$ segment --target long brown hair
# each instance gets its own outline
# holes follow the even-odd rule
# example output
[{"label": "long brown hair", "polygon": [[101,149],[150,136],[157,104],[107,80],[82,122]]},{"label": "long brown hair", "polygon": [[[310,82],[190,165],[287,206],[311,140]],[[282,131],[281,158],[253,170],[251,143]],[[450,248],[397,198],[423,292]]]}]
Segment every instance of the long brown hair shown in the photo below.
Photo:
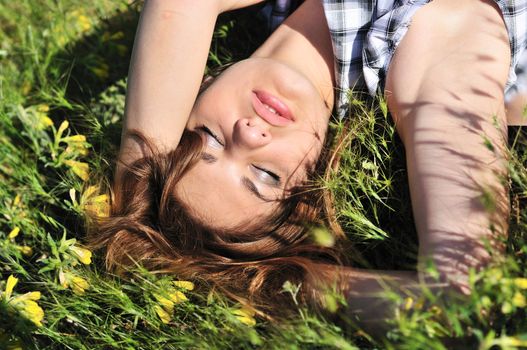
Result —
[{"label": "long brown hair", "polygon": [[[96,249],[104,249],[106,268],[117,272],[139,263],[150,270],[173,274],[182,279],[190,279],[218,289],[239,300],[245,300],[269,315],[283,315],[293,304],[287,295],[279,293],[285,280],[302,286],[299,299],[318,305],[321,298],[315,286],[323,282],[325,275],[319,264],[340,264],[339,248],[335,247],[323,247],[313,240],[309,232],[312,227],[323,223],[320,213],[323,205],[320,190],[310,182],[291,189],[289,195],[280,202],[279,208],[257,229],[246,230],[241,227],[230,232],[224,232],[192,217],[186,207],[174,194],[174,188],[187,171],[201,158],[202,144],[201,138],[196,132],[186,130],[177,148],[168,152],[161,152],[139,132],[132,132],[132,136],[139,140],[147,151],[145,156],[130,165],[125,165],[118,182],[114,185],[110,217],[96,219],[89,236],[91,246]],[[323,153],[318,162],[312,169],[312,176],[321,173],[327,160]]]}]

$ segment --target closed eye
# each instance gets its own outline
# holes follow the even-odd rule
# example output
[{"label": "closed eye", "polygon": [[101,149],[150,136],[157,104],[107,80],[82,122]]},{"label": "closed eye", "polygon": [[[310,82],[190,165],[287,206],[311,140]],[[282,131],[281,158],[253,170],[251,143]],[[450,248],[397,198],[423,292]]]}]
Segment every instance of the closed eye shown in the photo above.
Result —
[{"label": "closed eye", "polygon": [[224,142],[212,131],[206,126],[204,125],[200,125],[202,126],[197,127],[197,129],[203,132],[207,135],[207,144],[214,148],[221,148],[225,146]]},{"label": "closed eye", "polygon": [[263,182],[267,184],[272,186],[277,187],[281,184],[281,177],[275,173],[269,170],[262,167],[251,164],[253,171],[258,179]]}]

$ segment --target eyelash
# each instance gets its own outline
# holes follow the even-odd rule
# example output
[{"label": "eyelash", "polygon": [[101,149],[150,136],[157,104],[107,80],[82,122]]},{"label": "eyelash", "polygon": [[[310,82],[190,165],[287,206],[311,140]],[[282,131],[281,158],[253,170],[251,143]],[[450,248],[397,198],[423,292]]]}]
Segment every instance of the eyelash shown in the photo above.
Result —
[{"label": "eyelash", "polygon": [[204,125],[202,125],[197,128],[200,130],[201,130],[209,135],[215,140],[222,146],[224,147],[225,145],[217,135],[206,126]]},{"label": "eyelash", "polygon": [[[251,164],[254,168],[264,173],[272,178],[275,183],[279,184],[281,183],[281,177],[273,172],[261,167]],[[198,129],[204,132],[210,136],[223,147],[225,146],[224,144],[218,136],[211,130],[205,125],[201,125],[196,129]]]},{"label": "eyelash", "polygon": [[278,184],[282,183],[281,182],[281,177],[278,175],[264,168],[262,168],[253,164],[252,165],[253,167],[258,170],[264,173],[269,176]]}]

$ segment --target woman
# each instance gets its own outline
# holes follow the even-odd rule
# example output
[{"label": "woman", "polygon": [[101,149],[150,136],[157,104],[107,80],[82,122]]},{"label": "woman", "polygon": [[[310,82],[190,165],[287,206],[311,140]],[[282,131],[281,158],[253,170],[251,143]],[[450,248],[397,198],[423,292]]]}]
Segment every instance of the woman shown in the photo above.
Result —
[{"label": "woman", "polygon": [[[247,59],[231,66],[198,94],[215,21],[219,13],[260,2],[256,0],[164,1],[146,1],[134,46],[128,89],[125,122],[111,218],[100,224],[94,244],[106,248],[106,261],[111,268],[138,260],[149,267],[189,278],[201,278],[236,296],[278,308],[277,292],[285,280],[303,283],[302,296],[316,302],[319,284],[338,281],[348,300],[349,311],[364,324],[384,319],[388,314],[387,300],[375,296],[388,283],[403,294],[418,288],[419,281],[429,281],[425,266],[432,261],[442,277],[436,288],[467,292],[468,269],[483,266],[489,259],[488,246],[500,248],[500,240],[506,235],[509,206],[504,182],[506,178],[505,133],[507,123],[503,91],[515,81],[509,76],[526,44],[526,37],[510,26],[525,19],[525,0],[514,7],[505,1],[446,0],[366,3],[361,10],[353,2],[307,0]],[[420,243],[418,271],[363,271],[347,267],[338,267],[339,251],[318,246],[309,240],[307,223],[319,222],[319,204],[308,185],[310,176],[324,165],[323,144],[337,89],[346,89],[365,82],[371,92],[383,91],[406,149],[412,201]],[[357,49],[367,67],[364,74],[355,74]],[[339,26],[349,22],[352,15],[360,22],[355,31]],[[361,309],[373,297],[378,303],[368,303],[368,313]],[[343,100],[339,91],[337,108]]]}]

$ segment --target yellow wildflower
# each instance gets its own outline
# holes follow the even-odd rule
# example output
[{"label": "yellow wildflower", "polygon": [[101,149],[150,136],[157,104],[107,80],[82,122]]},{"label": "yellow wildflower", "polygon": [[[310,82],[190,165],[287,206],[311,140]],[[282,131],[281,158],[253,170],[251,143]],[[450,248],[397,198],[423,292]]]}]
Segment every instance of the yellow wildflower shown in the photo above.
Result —
[{"label": "yellow wildflower", "polygon": [[414,302],[413,298],[409,297],[408,297],[404,299],[404,304],[403,309],[407,311],[411,309],[414,303]]},{"label": "yellow wildflower", "polygon": [[63,141],[67,143],[71,142],[75,143],[76,142],[86,142],[86,136],[79,134],[76,135],[68,136],[62,139]]},{"label": "yellow wildflower", "polygon": [[188,281],[173,281],[173,284],[177,287],[182,288],[188,290],[193,290],[195,286],[194,285],[192,282]]},{"label": "yellow wildflower", "polygon": [[183,302],[188,300],[188,299],[185,294],[179,291],[172,291],[169,295],[171,301],[175,303],[175,304]]},{"label": "yellow wildflower", "polygon": [[256,325],[256,321],[253,316],[255,315],[255,311],[246,307],[241,307],[243,308],[232,311],[232,314],[235,315],[236,319],[241,322],[248,326],[252,327]]},{"label": "yellow wildflower", "polygon": [[99,191],[98,186],[89,186],[83,193],[81,197],[80,202],[81,208],[89,214],[99,217],[108,217],[110,212],[109,197],[107,194],[102,194],[96,195]]},{"label": "yellow wildflower", "polygon": [[515,284],[518,288],[523,289],[527,289],[527,278],[515,278],[514,281]]},{"label": "yellow wildflower", "polygon": [[59,129],[57,131],[57,137],[61,137],[63,132],[69,127],[69,122],[66,120],[64,120],[59,127]]},{"label": "yellow wildflower", "polygon": [[173,310],[174,305],[188,300],[187,298],[182,292],[174,290],[171,290],[167,295],[167,297],[164,296],[160,294],[154,293],[152,294],[155,298],[161,305],[166,310],[170,312]]},{"label": "yellow wildflower", "polygon": [[517,307],[520,308],[526,307],[527,303],[525,298],[520,292],[516,292],[513,297],[512,300],[512,304]]},{"label": "yellow wildflower", "polygon": [[507,314],[511,313],[513,309],[511,303],[510,303],[506,301],[502,304],[501,311],[503,314]]},{"label": "yellow wildflower", "polygon": [[44,316],[44,312],[42,308],[38,304],[37,302],[29,299],[21,299],[16,301],[16,303],[11,303],[24,317],[28,319],[32,322],[38,327],[42,326],[42,320]]},{"label": "yellow wildflower", "polygon": [[46,113],[49,112],[50,108],[49,105],[45,104],[40,104],[42,105],[37,106],[37,111],[42,113]]},{"label": "yellow wildflower", "polygon": [[519,347],[527,347],[527,340],[522,340],[518,338],[512,337],[506,337],[506,341],[504,341],[505,345],[508,343],[510,346]]},{"label": "yellow wildflower", "polygon": [[60,46],[64,46],[67,42],[68,40],[66,36],[64,35],[59,35],[57,39],[57,41],[59,45]]},{"label": "yellow wildflower", "polygon": [[16,248],[24,255],[29,256],[33,254],[33,250],[32,247],[24,245],[25,246],[17,246]]},{"label": "yellow wildflower", "polygon": [[77,276],[73,276],[71,280],[71,284],[70,286],[72,290],[75,294],[80,295],[84,294],[86,289],[89,289],[89,284],[84,278]]},{"label": "yellow wildflower", "polygon": [[89,167],[88,163],[71,160],[66,160],[64,163],[69,166],[73,172],[83,180],[86,181],[89,179]]},{"label": "yellow wildflower", "polygon": [[7,280],[5,292],[5,298],[6,300],[10,299],[11,296],[14,288],[18,282],[18,279],[12,275],[10,275]]},{"label": "yellow wildflower", "polygon": [[73,245],[69,247],[69,249],[77,258],[80,262],[88,266],[91,262],[92,253],[90,250]]},{"label": "yellow wildflower", "polygon": [[491,299],[487,296],[483,296],[481,299],[481,303],[483,307],[487,308],[491,306],[492,304],[492,303]]},{"label": "yellow wildflower", "polygon": [[21,197],[20,194],[17,194],[14,199],[13,202],[13,206],[15,206],[15,207],[19,205],[21,201]]},{"label": "yellow wildflower", "polygon": [[52,119],[49,116],[45,115],[40,115],[39,122],[39,124],[37,128],[41,130],[53,125],[54,124]]},{"label": "yellow wildflower", "polygon": [[32,291],[34,292],[30,292],[26,293],[28,299],[33,300],[35,301],[40,299],[41,297],[41,292],[37,291]]},{"label": "yellow wildflower", "polygon": [[42,130],[48,127],[53,125],[53,121],[52,120],[48,115],[49,110],[50,110],[49,106],[45,104],[40,104],[42,105],[37,106],[36,110],[37,122],[36,128],[39,130]]},{"label": "yellow wildflower", "polygon": [[81,199],[81,202],[90,197],[99,191],[99,188],[96,186],[92,185],[90,186],[89,186],[83,191]]},{"label": "yellow wildflower", "polygon": [[169,323],[171,319],[171,315],[160,306],[159,305],[155,305],[154,308],[155,311],[161,320],[164,324],[168,324]]},{"label": "yellow wildflower", "polygon": [[106,193],[92,198],[85,204],[84,209],[88,212],[93,214],[98,217],[108,217],[110,212],[109,197]]},{"label": "yellow wildflower", "polygon": [[88,145],[86,141],[86,136],[78,134],[76,135],[68,136],[63,138],[62,141],[67,143],[69,145],[68,146],[65,151],[66,154],[70,154],[74,153],[79,154],[84,156],[88,154]]},{"label": "yellow wildflower", "polygon": [[172,300],[161,295],[156,293],[153,293],[153,295],[158,302],[167,310],[172,310],[174,306],[174,302]]},{"label": "yellow wildflower", "polygon": [[12,297],[13,290],[17,283],[18,279],[11,275],[8,278],[4,295],[4,299],[6,300],[8,305],[16,310],[26,318],[33,322],[37,326],[42,326],[42,322],[44,315],[44,310],[40,307],[36,301],[40,299],[42,293],[38,292],[30,292],[20,295]]},{"label": "yellow wildflower", "polygon": [[[173,288],[169,288],[168,292],[165,296],[157,293],[153,293],[154,298],[159,302],[159,305],[155,305],[154,309],[164,324],[169,323],[170,319],[170,316],[173,312],[175,304],[177,304],[188,300],[184,293],[178,291]],[[187,282],[185,281],[177,281],[180,282]]]},{"label": "yellow wildflower", "polygon": [[81,277],[69,272],[64,272],[61,270],[59,274],[59,281],[62,287],[66,288],[70,288],[75,294],[79,295],[83,295],[90,286],[87,280]]},{"label": "yellow wildflower", "polygon": [[91,29],[91,23],[88,17],[82,14],[78,16],[77,20],[80,27],[83,32],[87,31]]},{"label": "yellow wildflower", "polygon": [[8,239],[13,240],[17,237],[20,231],[20,228],[19,227],[15,227],[8,235]]}]

